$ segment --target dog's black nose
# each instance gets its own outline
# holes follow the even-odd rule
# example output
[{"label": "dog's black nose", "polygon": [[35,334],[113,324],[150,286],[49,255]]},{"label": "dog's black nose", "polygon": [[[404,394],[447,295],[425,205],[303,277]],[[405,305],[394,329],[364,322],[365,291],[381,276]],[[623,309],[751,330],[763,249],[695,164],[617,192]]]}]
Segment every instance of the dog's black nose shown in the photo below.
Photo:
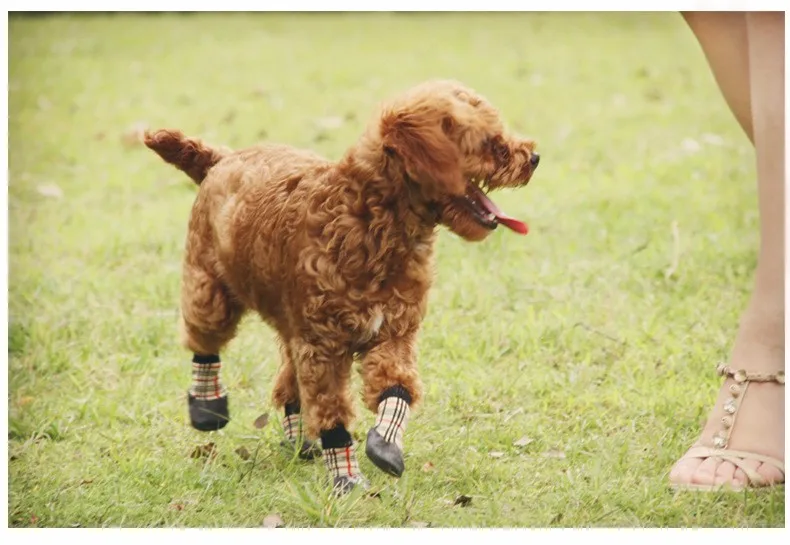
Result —
[{"label": "dog's black nose", "polygon": [[537,167],[540,161],[540,157],[538,153],[533,152],[530,159],[530,164],[531,164],[533,168]]}]

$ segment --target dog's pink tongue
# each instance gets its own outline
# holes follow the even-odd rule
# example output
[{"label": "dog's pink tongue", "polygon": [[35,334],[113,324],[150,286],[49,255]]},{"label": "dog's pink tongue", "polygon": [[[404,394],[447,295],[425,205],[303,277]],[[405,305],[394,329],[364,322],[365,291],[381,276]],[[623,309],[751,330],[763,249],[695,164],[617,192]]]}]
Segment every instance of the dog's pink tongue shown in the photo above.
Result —
[{"label": "dog's pink tongue", "polygon": [[498,223],[520,234],[525,235],[528,233],[528,226],[523,222],[509,216],[500,210],[496,204],[492,201],[483,193],[480,191],[478,196],[484,208],[490,213],[494,215]]},{"label": "dog's pink tongue", "polygon": [[494,213],[499,223],[518,233],[524,235],[528,234],[528,226],[523,222],[514,218],[508,216],[502,213]]}]

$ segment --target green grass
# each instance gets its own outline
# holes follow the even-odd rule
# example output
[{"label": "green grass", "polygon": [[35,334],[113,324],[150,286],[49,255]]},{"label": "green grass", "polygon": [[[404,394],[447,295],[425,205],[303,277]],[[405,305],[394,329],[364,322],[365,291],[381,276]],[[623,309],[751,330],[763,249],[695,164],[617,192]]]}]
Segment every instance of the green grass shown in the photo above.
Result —
[{"label": "green grass", "polygon": [[[785,526],[783,491],[675,495],[667,488],[667,471],[695,438],[718,387],[714,364],[726,357],[751,285],[758,239],[753,150],[725,107],[694,38],[676,14],[601,14],[147,15],[12,17],[9,23],[9,525],[17,526],[259,526],[267,514],[278,513],[288,526],[549,526]],[[335,159],[355,140],[379,100],[432,76],[458,78],[490,98],[512,128],[537,139],[543,162],[528,189],[498,196],[506,211],[529,222],[532,231],[526,239],[500,229],[482,244],[467,244],[446,231],[438,237],[436,282],[420,342],[420,367],[426,387],[425,402],[407,429],[407,474],[398,481],[382,475],[363,457],[360,463],[381,496],[330,500],[321,465],[292,461],[278,449],[280,431],[268,398],[278,360],[273,335],[258,319],[248,318],[223,358],[234,418],[223,432],[207,435],[191,430],[185,416],[190,357],[177,344],[180,259],[194,190],[187,179],[142,147],[123,145],[123,135],[136,123],[175,127],[218,143],[241,147],[263,139],[309,147]],[[215,441],[216,458],[191,459],[192,448]],[[362,438],[374,418],[361,409],[355,432]],[[259,431],[252,421],[268,410],[273,422]],[[254,457],[245,461],[234,452],[243,445]],[[461,494],[473,497],[467,506],[451,504]],[[320,119],[340,117],[336,129]]]}]

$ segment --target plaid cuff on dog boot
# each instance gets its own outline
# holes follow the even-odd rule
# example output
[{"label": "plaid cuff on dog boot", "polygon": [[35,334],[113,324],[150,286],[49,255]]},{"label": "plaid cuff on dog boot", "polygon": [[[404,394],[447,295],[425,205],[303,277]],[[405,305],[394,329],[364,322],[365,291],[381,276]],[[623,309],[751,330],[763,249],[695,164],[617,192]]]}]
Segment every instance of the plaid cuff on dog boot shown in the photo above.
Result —
[{"label": "plaid cuff on dog boot", "polygon": [[344,426],[340,425],[333,429],[321,432],[322,454],[325,465],[333,481],[333,487],[336,494],[340,495],[350,492],[357,484],[366,490],[369,486],[360,469],[356,457],[356,448],[350,435]]},{"label": "plaid cuff on dog boot", "polygon": [[226,391],[219,379],[221,365],[219,355],[213,355],[203,356],[195,354],[192,361],[192,384],[188,392],[188,404],[191,423],[194,428],[201,431],[211,431],[223,428],[229,420],[228,400]]},{"label": "plaid cuff on dog boot", "polygon": [[285,435],[285,440],[280,444],[292,450],[298,450],[298,457],[303,460],[311,460],[320,455],[321,449],[313,442],[304,436],[302,426],[302,421],[299,402],[285,404],[285,415],[282,422],[283,428]]},{"label": "plaid cuff on dog boot", "polygon": [[406,389],[399,385],[387,389],[381,394],[376,423],[369,431],[366,443],[366,453],[370,460],[380,469],[392,475],[400,477],[404,471],[403,452],[403,435],[410,413],[411,396]]}]

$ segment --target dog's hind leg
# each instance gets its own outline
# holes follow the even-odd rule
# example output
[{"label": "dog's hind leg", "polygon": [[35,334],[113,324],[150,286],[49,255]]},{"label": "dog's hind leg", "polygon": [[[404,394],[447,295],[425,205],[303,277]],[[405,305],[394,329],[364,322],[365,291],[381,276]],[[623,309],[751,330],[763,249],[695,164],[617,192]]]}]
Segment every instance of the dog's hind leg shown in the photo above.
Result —
[{"label": "dog's hind leg", "polygon": [[182,285],[181,343],[194,353],[192,364],[192,384],[188,392],[188,403],[190,420],[193,427],[202,431],[218,430],[226,425],[230,418],[227,393],[220,380],[220,351],[235,335],[238,324],[245,310],[241,304],[234,300],[224,284],[214,275],[197,262],[198,247],[191,246],[184,262]]},{"label": "dog's hind leg", "polygon": [[377,414],[376,424],[369,431],[366,443],[366,453],[370,460],[380,469],[394,476],[401,476],[404,470],[403,453],[403,436],[410,414],[410,409],[420,398],[422,389],[416,367],[415,337],[410,335],[404,337],[390,339],[374,347],[363,357],[361,369],[364,385],[364,400],[367,407]]},{"label": "dog's hind leg", "polygon": [[295,367],[286,342],[280,342],[280,348],[282,363],[276,381],[272,396],[273,404],[279,409],[285,410],[282,423],[285,439],[281,445],[298,452],[299,459],[310,460],[320,455],[320,448],[304,434],[299,391]]}]

